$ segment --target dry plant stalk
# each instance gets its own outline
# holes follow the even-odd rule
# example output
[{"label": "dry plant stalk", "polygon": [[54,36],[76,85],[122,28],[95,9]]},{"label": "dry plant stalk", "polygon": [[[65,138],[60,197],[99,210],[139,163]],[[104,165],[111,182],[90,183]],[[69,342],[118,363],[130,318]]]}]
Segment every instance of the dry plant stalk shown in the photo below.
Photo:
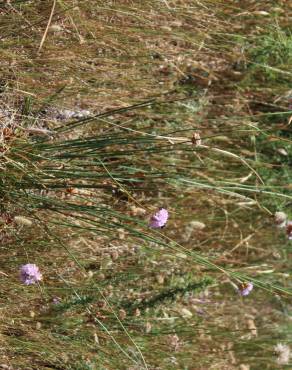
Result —
[{"label": "dry plant stalk", "polygon": [[56,4],[56,0],[53,0],[53,3],[49,19],[47,25],[47,26],[43,35],[38,51],[39,54],[42,48],[44,43],[47,36],[48,31],[52,20],[55,9]]}]

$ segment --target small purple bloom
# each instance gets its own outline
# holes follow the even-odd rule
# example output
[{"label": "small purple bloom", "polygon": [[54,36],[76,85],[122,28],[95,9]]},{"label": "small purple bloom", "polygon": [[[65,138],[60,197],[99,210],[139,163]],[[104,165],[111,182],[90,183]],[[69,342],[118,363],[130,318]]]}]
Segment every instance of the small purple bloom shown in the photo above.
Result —
[{"label": "small purple bloom", "polygon": [[151,217],[150,221],[149,226],[153,228],[163,228],[165,225],[168,219],[168,212],[166,209],[162,208],[161,208]]},{"label": "small purple bloom", "polygon": [[57,297],[55,297],[52,299],[52,303],[55,305],[59,305],[57,304],[61,303],[61,298]]},{"label": "small purple bloom", "polygon": [[288,221],[286,226],[286,230],[287,236],[289,240],[292,240],[292,221]]},{"label": "small purple bloom", "polygon": [[25,264],[27,265],[23,265],[20,270],[20,277],[21,281],[26,285],[29,285],[34,284],[42,279],[42,275],[40,272],[38,267],[34,264]]},{"label": "small purple bloom", "polygon": [[253,284],[250,282],[246,283],[242,283],[238,289],[238,291],[241,296],[245,296],[249,295],[249,294],[253,289]]}]

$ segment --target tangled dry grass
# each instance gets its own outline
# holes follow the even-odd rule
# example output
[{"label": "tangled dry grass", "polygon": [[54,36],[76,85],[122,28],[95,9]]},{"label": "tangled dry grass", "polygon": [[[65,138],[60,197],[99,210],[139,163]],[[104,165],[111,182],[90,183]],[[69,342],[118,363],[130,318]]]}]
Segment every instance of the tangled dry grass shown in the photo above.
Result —
[{"label": "tangled dry grass", "polygon": [[[291,4],[285,1],[270,2],[258,1],[235,2],[201,1],[66,1],[22,1],[1,3],[1,127],[0,188],[1,204],[0,231],[1,265],[0,367],[8,369],[273,369],[289,365],[288,349],[291,342],[291,260],[291,246],[284,232],[274,224],[274,212],[281,211],[291,216],[291,73],[292,50],[289,26]],[[26,263],[37,263],[43,275],[43,282],[29,287],[21,285],[18,274],[20,266]],[[166,229],[154,232],[147,227],[150,217],[160,206],[168,209],[170,216]],[[236,291],[237,285],[250,278],[256,287],[244,301]]]}]

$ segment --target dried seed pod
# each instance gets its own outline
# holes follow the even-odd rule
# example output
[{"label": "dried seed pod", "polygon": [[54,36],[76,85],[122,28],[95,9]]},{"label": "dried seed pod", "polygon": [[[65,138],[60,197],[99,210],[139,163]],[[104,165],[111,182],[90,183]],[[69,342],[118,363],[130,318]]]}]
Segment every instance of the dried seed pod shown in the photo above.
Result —
[{"label": "dried seed pod", "polygon": [[119,312],[119,317],[122,321],[123,320],[126,318],[127,314],[125,310],[124,309],[120,309]]},{"label": "dried seed pod", "polygon": [[116,250],[111,251],[111,254],[110,254],[113,261],[117,260],[119,256],[119,252]]},{"label": "dried seed pod", "polygon": [[194,146],[198,146],[202,145],[202,141],[199,133],[197,132],[195,132],[192,137],[191,142],[192,140],[192,144],[196,145]]},{"label": "dried seed pod", "polygon": [[145,326],[145,331],[147,334],[151,332],[152,328],[152,326],[150,322],[147,322]]},{"label": "dried seed pod", "polygon": [[140,317],[141,316],[141,312],[138,307],[137,309],[136,307],[135,313],[134,311],[134,315],[137,317]]},{"label": "dried seed pod", "polygon": [[32,226],[32,221],[29,219],[23,216],[16,216],[15,215],[14,220],[17,225],[24,226],[28,226],[26,227]]}]

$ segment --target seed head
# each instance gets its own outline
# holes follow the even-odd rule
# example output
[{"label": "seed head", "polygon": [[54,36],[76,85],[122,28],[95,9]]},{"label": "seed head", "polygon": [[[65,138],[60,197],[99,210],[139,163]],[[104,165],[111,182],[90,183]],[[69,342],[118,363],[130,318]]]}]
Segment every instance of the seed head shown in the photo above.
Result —
[{"label": "seed head", "polygon": [[278,356],[277,359],[277,363],[280,365],[285,365],[289,364],[290,356],[290,348],[288,345],[279,343],[278,344],[274,346],[274,350]]}]

